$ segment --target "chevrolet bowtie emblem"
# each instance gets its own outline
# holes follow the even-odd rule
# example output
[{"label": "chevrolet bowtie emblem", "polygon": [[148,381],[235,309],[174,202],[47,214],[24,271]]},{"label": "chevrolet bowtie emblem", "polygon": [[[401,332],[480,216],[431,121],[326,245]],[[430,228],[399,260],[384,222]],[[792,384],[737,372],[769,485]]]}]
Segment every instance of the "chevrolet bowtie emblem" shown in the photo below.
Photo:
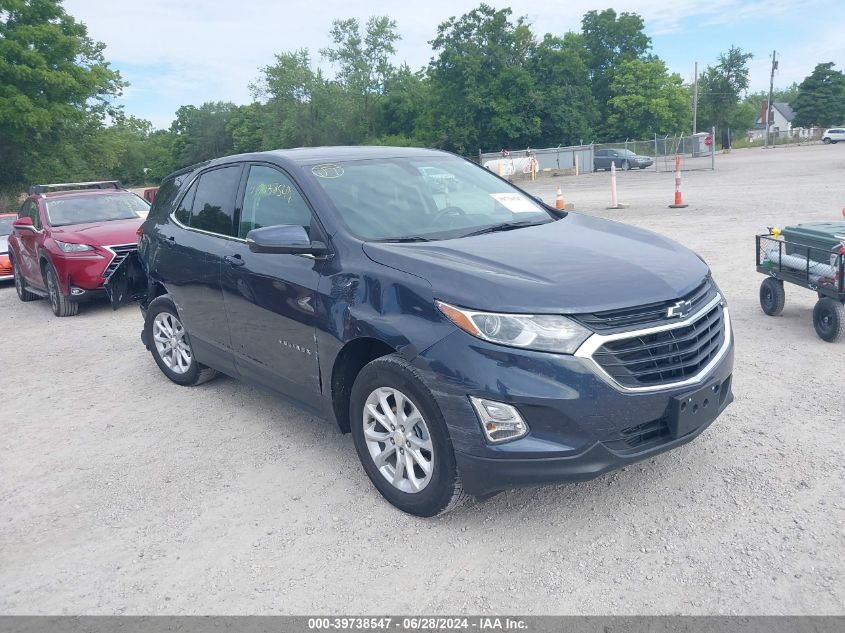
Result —
[{"label": "chevrolet bowtie emblem", "polygon": [[666,314],[667,318],[677,317],[682,318],[688,314],[692,308],[692,304],[690,301],[682,300],[669,307]]}]

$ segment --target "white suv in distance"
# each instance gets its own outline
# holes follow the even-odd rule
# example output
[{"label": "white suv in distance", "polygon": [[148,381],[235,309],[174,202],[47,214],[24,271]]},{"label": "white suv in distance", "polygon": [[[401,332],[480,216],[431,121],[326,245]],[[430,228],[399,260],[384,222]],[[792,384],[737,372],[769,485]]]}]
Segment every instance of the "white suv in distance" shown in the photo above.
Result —
[{"label": "white suv in distance", "polygon": [[838,128],[834,128],[828,129],[823,133],[822,140],[824,144],[834,144],[840,141],[845,141],[845,128],[842,127]]}]

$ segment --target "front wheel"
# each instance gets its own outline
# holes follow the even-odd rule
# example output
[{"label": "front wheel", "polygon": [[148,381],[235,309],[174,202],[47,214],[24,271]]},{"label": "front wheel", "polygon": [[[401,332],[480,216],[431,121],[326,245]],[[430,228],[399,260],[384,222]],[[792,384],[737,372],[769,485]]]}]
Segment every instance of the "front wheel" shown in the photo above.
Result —
[{"label": "front wheel", "polygon": [[429,517],[443,513],[455,507],[465,498],[449,433],[438,404],[427,385],[413,368],[397,354],[375,359],[362,369],[354,382],[350,404],[351,429],[357,453],[370,480],[386,500],[402,511],[422,517]]},{"label": "front wheel", "polygon": [[831,139],[826,137],[822,140],[824,144],[831,144]]},{"label": "front wheel", "polygon": [[632,168],[632,166],[630,162],[629,161],[625,161],[623,164],[623,169],[627,171],[631,170]]},{"label": "front wheel", "polygon": [[48,264],[46,272],[46,279],[48,292],[51,308],[55,316],[60,317],[67,317],[77,315],[79,310],[79,303],[72,301],[63,293],[59,284],[57,275],[52,266]]},{"label": "front wheel", "polygon": [[813,321],[815,329],[819,337],[828,342],[837,342],[845,338],[845,305],[842,303],[829,297],[824,297],[819,300],[814,307],[813,316]]},{"label": "front wheel", "polygon": [[144,339],[147,343],[155,361],[159,368],[172,382],[184,386],[194,386],[210,380],[218,374],[215,370],[199,363],[195,358],[189,335],[181,321],[175,305],[168,295],[163,295],[151,302],[146,312]]},{"label": "front wheel", "polygon": [[760,289],[760,304],[764,313],[770,316],[777,316],[783,311],[785,304],[785,293],[782,281],[769,277],[762,282]]}]

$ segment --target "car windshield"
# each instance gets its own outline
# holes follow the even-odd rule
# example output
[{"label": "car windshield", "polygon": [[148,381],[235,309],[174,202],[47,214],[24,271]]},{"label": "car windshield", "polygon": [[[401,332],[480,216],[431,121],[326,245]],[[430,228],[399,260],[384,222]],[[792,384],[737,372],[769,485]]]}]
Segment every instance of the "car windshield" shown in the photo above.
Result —
[{"label": "car windshield", "polygon": [[117,193],[115,194],[101,194],[89,196],[77,196],[47,201],[46,208],[48,219],[51,226],[60,226],[145,217],[150,209],[146,201],[134,194],[128,193]]},{"label": "car windshield", "polygon": [[0,217],[0,236],[6,236],[10,234],[12,230],[12,226],[16,216],[9,216],[7,217]]},{"label": "car windshield", "polygon": [[470,234],[553,221],[552,216],[540,203],[482,168],[456,157],[431,157],[378,159],[343,162],[306,167],[331,200],[351,233],[362,240],[385,241],[452,239]]}]

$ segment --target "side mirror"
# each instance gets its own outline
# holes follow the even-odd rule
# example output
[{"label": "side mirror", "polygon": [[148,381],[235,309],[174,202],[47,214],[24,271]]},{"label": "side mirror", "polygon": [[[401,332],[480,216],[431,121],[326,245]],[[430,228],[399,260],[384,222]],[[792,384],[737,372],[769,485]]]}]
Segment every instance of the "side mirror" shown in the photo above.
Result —
[{"label": "side mirror", "polygon": [[327,254],[328,250],[324,243],[316,241],[312,242],[304,228],[298,225],[279,225],[253,229],[246,234],[246,241],[251,252],[259,253],[290,254],[304,255],[303,254],[318,256]]},{"label": "side mirror", "polygon": [[37,232],[32,220],[30,217],[20,217],[13,222],[13,228],[17,229],[21,231]]}]

